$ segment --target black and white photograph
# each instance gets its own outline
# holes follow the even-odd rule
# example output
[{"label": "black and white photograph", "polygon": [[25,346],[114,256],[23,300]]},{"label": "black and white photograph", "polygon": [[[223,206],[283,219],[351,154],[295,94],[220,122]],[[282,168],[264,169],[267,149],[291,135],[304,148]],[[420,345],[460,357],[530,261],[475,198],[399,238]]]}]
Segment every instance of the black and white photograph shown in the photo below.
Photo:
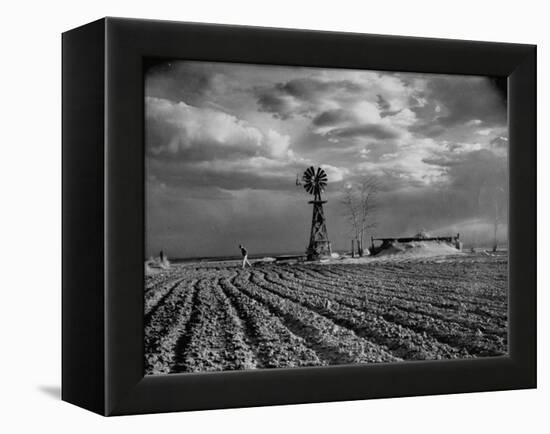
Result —
[{"label": "black and white photograph", "polygon": [[465,0],[446,8],[436,0],[369,2],[346,0],[324,5],[312,0],[265,2],[206,0],[198,2],[103,0],[85,3],[28,1],[6,3],[2,33],[3,135],[2,176],[2,360],[4,410],[0,433],[36,432],[53,427],[58,434],[169,433],[179,426],[191,434],[273,434],[358,432],[428,434],[511,434],[544,432],[550,398],[550,375],[546,375],[550,318],[545,288],[550,282],[550,201],[543,199],[550,188],[549,103],[550,56],[545,55],[550,38],[544,4],[533,0],[506,4]]},{"label": "black and white photograph", "polygon": [[144,307],[145,371],[147,375],[492,357],[507,355],[508,180],[507,80],[489,77],[170,60],[150,61],[145,68],[145,272]]}]

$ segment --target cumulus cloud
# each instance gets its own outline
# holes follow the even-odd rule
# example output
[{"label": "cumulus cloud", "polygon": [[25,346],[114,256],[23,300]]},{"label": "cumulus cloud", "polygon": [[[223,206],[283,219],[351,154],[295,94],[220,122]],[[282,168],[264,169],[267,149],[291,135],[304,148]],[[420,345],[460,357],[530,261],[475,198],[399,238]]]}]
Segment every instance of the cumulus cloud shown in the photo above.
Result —
[{"label": "cumulus cloud", "polygon": [[350,173],[349,169],[345,168],[337,167],[327,164],[320,165],[325,171],[330,182],[339,182],[344,180]]},{"label": "cumulus cloud", "polygon": [[312,123],[316,126],[324,127],[325,126],[334,126],[342,124],[351,121],[355,120],[354,114],[348,110],[340,109],[335,109],[331,110],[323,111],[314,117]]},{"label": "cumulus cloud", "polygon": [[268,112],[281,119],[286,119],[297,114],[303,114],[304,110],[301,104],[292,97],[288,95],[280,94],[273,92],[263,92],[258,94],[258,103],[261,111]]},{"label": "cumulus cloud", "polygon": [[[213,93],[219,91],[219,87],[225,85],[221,71],[212,75],[207,63],[160,62],[149,66],[145,76],[145,86],[147,90],[147,96],[171,100],[176,102],[183,101],[193,105],[202,103]],[[185,87],[180,84],[185,82]]]},{"label": "cumulus cloud", "polygon": [[181,158],[187,160],[209,160],[214,158],[233,159],[247,157],[262,156],[279,158],[287,155],[289,148],[290,138],[270,129],[266,133],[231,115],[209,108],[199,108],[188,105],[184,102],[177,103],[164,99],[148,97],[145,105],[147,150],[154,156],[163,156],[169,158]]},{"label": "cumulus cloud", "polygon": [[[149,155],[147,164],[150,175],[162,185],[186,187],[222,187],[227,190],[251,189],[282,190],[295,189],[293,179],[296,173],[317,162],[296,156],[290,148],[290,137],[271,128],[261,129],[252,126],[247,122],[229,114],[208,107],[202,108],[193,107],[183,102],[178,102],[152,97],[146,97],[146,148]],[[331,181],[341,181],[347,171],[329,164],[324,164]]]},{"label": "cumulus cloud", "polygon": [[198,108],[187,104],[154,97],[146,97],[146,132],[147,168],[150,175],[160,183],[183,188],[209,186],[213,188],[222,187],[227,190],[246,189],[277,189],[286,190],[293,185],[292,180],[296,172],[310,162],[295,156],[290,147],[290,137],[271,128],[260,129],[237,117],[208,107]]},{"label": "cumulus cloud", "polygon": [[309,135],[304,135],[305,140],[300,141],[298,147],[305,151],[338,145],[341,149],[358,147],[357,152],[366,147],[368,141],[385,142],[387,146],[393,146],[397,139],[405,140],[409,135],[408,128],[416,122],[416,113],[407,106],[411,99],[413,92],[401,78],[390,74],[386,75],[369,71],[361,72],[349,71],[324,70],[307,78],[296,78],[257,88],[256,93],[259,110],[271,114],[275,119],[286,120],[301,118],[303,124],[309,131]]},{"label": "cumulus cloud", "polygon": [[338,101],[347,96],[362,91],[362,85],[349,80],[330,80],[306,77],[308,78],[298,78],[264,87],[259,87],[255,90],[259,110],[271,114],[278,119],[287,119],[298,116],[310,118],[318,117],[322,111],[336,109],[340,106]]},{"label": "cumulus cloud", "polygon": [[391,106],[388,102],[382,95],[378,94],[377,97],[377,103],[379,107],[382,111],[389,111],[391,107]]},{"label": "cumulus cloud", "polygon": [[413,128],[415,132],[428,137],[437,137],[454,128],[464,128],[469,127],[478,134],[489,134],[492,127],[501,127],[506,124],[506,100],[501,91],[497,89],[492,79],[484,77],[458,77],[454,79],[444,76],[436,76],[426,81],[425,90],[421,93],[422,97],[426,102],[421,105],[411,106],[411,110],[415,112],[419,121]]},{"label": "cumulus cloud", "polygon": [[394,139],[399,137],[399,132],[393,128],[380,124],[365,124],[343,128],[337,128],[329,131],[328,134],[331,138],[345,138],[368,137],[379,139]]},{"label": "cumulus cloud", "polygon": [[403,108],[396,109],[392,110],[392,106],[391,105],[382,95],[378,94],[377,97],[377,103],[378,107],[380,110],[380,116],[383,118],[387,116],[394,116],[399,114],[403,109]]},{"label": "cumulus cloud", "polygon": [[490,142],[491,146],[498,148],[506,148],[508,145],[508,138],[504,136],[496,136],[498,137],[494,137]]}]

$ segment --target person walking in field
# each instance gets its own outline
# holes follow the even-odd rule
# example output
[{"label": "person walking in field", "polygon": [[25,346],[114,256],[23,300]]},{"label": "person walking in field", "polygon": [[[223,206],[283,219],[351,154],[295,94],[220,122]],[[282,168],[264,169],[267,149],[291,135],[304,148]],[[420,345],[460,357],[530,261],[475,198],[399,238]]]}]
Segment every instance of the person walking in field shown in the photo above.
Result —
[{"label": "person walking in field", "polygon": [[239,245],[240,250],[243,257],[243,263],[242,268],[244,269],[246,265],[247,263],[248,265],[248,266],[252,267],[251,263],[248,260],[248,253],[246,249],[243,245]]}]

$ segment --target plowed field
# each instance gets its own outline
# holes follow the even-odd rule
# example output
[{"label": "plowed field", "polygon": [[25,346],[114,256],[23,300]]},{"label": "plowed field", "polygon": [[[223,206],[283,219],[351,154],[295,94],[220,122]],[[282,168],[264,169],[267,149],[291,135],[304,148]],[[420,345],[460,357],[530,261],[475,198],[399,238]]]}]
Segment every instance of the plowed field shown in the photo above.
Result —
[{"label": "plowed field", "polygon": [[459,256],[402,261],[396,260],[374,261],[361,264],[257,264],[243,271],[237,262],[181,264],[172,266],[171,270],[146,278],[145,299],[145,374],[274,368],[493,356],[505,355],[507,347],[507,255],[464,254]]}]

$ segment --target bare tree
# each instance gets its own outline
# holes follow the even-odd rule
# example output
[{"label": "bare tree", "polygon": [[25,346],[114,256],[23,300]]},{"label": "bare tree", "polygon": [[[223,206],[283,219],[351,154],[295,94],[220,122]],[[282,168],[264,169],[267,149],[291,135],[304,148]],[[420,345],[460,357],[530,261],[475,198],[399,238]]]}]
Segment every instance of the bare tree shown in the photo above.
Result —
[{"label": "bare tree", "polygon": [[487,177],[483,182],[478,200],[479,208],[485,208],[485,213],[487,220],[493,225],[493,253],[498,249],[498,227],[505,221],[503,218],[506,212],[507,199],[506,194],[507,175],[504,167],[497,167],[492,171],[487,173]]},{"label": "bare tree", "polygon": [[357,243],[359,255],[362,256],[364,251],[363,247],[363,243],[367,230],[376,227],[377,223],[374,219],[374,215],[378,206],[377,198],[380,188],[379,182],[377,178],[373,176],[368,176],[354,183],[347,183],[344,188],[342,202],[344,206],[345,212],[350,222],[352,234]]},{"label": "bare tree", "polygon": [[501,222],[501,216],[503,211],[504,205],[503,196],[505,192],[504,188],[500,186],[493,186],[492,195],[493,203],[494,207],[493,222],[493,241],[493,252],[496,252],[498,247],[498,241],[497,234],[499,225]]}]

